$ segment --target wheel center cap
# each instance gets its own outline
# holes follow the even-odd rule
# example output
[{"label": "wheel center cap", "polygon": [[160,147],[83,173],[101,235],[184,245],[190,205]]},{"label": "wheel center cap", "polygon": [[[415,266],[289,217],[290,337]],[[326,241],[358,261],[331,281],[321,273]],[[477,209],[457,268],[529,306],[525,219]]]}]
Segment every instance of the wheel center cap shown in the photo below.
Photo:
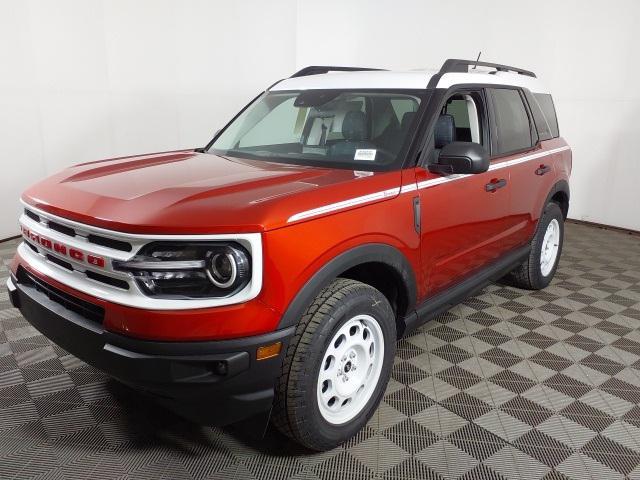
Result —
[{"label": "wheel center cap", "polygon": [[351,370],[352,366],[352,365],[351,361],[349,361],[345,364],[344,368],[344,372],[347,373]]}]

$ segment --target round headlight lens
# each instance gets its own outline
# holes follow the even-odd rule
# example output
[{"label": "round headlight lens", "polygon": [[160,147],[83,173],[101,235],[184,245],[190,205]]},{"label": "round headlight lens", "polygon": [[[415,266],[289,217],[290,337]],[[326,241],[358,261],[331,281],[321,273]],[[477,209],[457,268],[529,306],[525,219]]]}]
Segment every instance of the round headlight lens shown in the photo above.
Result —
[{"label": "round headlight lens", "polygon": [[231,253],[216,253],[211,256],[207,273],[212,283],[219,288],[227,288],[234,284],[237,278],[237,272],[238,270],[236,260]]},{"label": "round headlight lens", "polygon": [[135,279],[138,285],[144,293],[150,296],[166,298],[220,298],[236,294],[248,285],[251,279],[251,255],[242,245],[232,242],[155,242],[144,246],[135,257],[126,261],[113,261],[114,270],[129,272]]}]

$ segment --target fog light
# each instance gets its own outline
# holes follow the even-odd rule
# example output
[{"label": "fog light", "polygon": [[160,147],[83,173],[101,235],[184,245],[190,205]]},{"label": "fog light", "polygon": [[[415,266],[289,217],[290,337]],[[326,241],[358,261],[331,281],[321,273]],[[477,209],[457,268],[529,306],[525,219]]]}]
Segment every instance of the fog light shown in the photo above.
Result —
[{"label": "fog light", "polygon": [[257,360],[263,360],[271,358],[278,356],[281,350],[282,344],[281,342],[276,342],[276,343],[269,345],[258,347],[256,356]]},{"label": "fog light", "polygon": [[221,376],[222,376],[226,375],[228,371],[227,364],[227,363],[223,361],[220,361],[215,363],[215,373]]}]

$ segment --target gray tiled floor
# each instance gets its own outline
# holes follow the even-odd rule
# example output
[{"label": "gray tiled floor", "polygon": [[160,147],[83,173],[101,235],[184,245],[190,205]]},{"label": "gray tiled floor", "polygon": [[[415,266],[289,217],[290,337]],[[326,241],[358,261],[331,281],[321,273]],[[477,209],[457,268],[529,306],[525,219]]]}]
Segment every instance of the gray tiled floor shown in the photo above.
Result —
[{"label": "gray tiled floor", "polygon": [[[171,415],[50,344],[9,305],[5,291],[0,292],[0,478],[148,478],[369,479],[438,479],[443,478],[486,479],[640,478],[640,238],[579,225],[568,225],[565,251],[555,281],[546,291],[528,292],[495,284],[400,342],[392,379],[383,403],[367,427],[345,446],[323,454],[309,454],[272,431],[261,441],[236,428],[212,429],[197,427]],[[17,242],[0,244],[0,277],[8,276],[7,265]]]}]

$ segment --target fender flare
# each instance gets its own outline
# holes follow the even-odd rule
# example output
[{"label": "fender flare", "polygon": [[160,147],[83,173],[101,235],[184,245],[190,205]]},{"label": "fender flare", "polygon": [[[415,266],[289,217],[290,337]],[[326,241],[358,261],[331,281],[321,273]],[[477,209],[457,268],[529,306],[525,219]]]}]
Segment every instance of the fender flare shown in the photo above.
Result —
[{"label": "fender flare", "polygon": [[393,269],[406,290],[408,298],[407,307],[407,313],[413,311],[415,307],[417,292],[415,273],[410,263],[404,255],[396,248],[386,244],[372,243],[358,246],[339,254],[324,265],[317,271],[313,275],[298,292],[286,309],[277,328],[281,329],[297,325],[304,312],[321,290],[342,273],[351,268],[361,264],[375,262],[385,264]]},{"label": "fender flare", "polygon": [[541,213],[537,220],[541,217],[547,204],[551,201],[551,199],[556,193],[561,192],[565,193],[569,202],[570,200],[570,190],[568,182],[563,179],[557,182],[553,185],[544,202],[542,206]]},{"label": "fender flare", "polygon": [[538,229],[539,222],[543,215],[546,207],[550,202],[552,197],[558,192],[562,192],[566,194],[569,201],[570,196],[569,183],[563,179],[556,182],[551,188],[542,205],[540,209],[539,216],[535,220],[536,223],[535,228],[529,240],[530,243],[536,234]]}]

